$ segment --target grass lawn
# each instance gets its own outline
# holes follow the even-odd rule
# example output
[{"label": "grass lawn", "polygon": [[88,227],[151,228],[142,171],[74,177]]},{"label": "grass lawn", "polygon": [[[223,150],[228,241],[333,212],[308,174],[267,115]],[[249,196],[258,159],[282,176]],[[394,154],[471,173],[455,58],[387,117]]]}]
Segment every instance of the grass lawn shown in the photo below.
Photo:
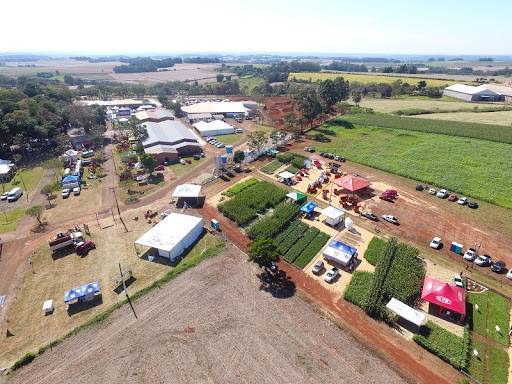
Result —
[{"label": "grass lawn", "polygon": [[[483,383],[485,364],[485,344],[474,340],[472,340],[470,346],[470,350],[468,366],[468,373],[480,382]],[[473,356],[473,350],[476,349],[479,353],[478,357]]]},{"label": "grass lawn", "polygon": [[300,80],[309,80],[314,81],[330,79],[334,79],[338,77],[342,77],[350,82],[358,82],[363,84],[374,83],[391,83],[397,80],[401,80],[403,83],[407,83],[415,86],[419,81],[423,80],[427,82],[427,86],[441,87],[457,83],[457,81],[449,80],[443,80],[437,79],[416,77],[396,76],[371,74],[339,73],[302,72],[304,73],[290,73],[288,79],[291,80],[294,78]]},{"label": "grass lawn", "polygon": [[[468,321],[473,332],[485,337],[488,337],[506,346],[509,346],[508,328],[509,330],[509,317],[510,305],[507,299],[491,291],[487,291],[482,293],[468,293],[467,297],[468,317]],[[501,328],[501,334],[497,333],[495,329],[496,324]],[[475,308],[475,304],[478,304],[478,312]]]},{"label": "grass lawn", "polygon": [[231,134],[215,136],[216,139],[221,142],[227,145],[232,145],[236,143],[242,139],[243,135],[244,134],[239,133],[239,134],[234,133],[236,134]]},{"label": "grass lawn", "polygon": [[501,125],[511,127],[512,121],[512,111],[498,111],[494,112],[481,112],[477,113],[471,112],[462,112],[440,113],[418,115],[414,118],[420,118],[436,120],[446,120],[464,122],[468,122],[495,125]]},{"label": "grass lawn", "polygon": [[184,165],[179,163],[173,164],[167,167],[167,169],[172,171],[176,176],[180,176],[185,174],[193,169],[205,161],[206,161],[206,158],[201,158],[198,160],[194,160],[191,156],[190,158],[191,164],[188,164]]},{"label": "grass lawn", "polygon": [[344,156],[350,160],[372,167],[400,175],[415,180],[431,184],[508,208],[512,208],[512,197],[510,193],[509,182],[512,178],[512,168],[507,165],[512,157],[512,145],[481,140],[419,132],[386,128],[366,127],[344,128],[334,123],[327,123],[317,132],[329,134],[330,143],[316,143],[318,151],[329,152]]},{"label": "grass lawn", "polygon": [[[25,214],[25,209],[16,209],[6,212],[0,213],[0,233],[10,232],[16,230],[17,225],[19,221]],[[8,203],[2,202],[3,205]]]},{"label": "grass lawn", "polygon": [[507,352],[505,350],[494,347],[489,348],[487,363],[488,381],[489,384],[506,384],[508,380],[509,363],[510,364]]},{"label": "grass lawn", "polygon": [[476,106],[481,107],[489,107],[489,104],[473,103],[464,102],[456,99],[458,101],[447,101],[442,99],[422,98],[413,98],[409,97],[405,98],[375,98],[367,97],[361,101],[360,106],[368,108],[372,108],[375,112],[390,113],[400,110],[407,109],[414,109],[416,108],[432,110],[436,108],[440,110],[452,110],[462,108],[472,108]]},{"label": "grass lawn", "polygon": [[37,166],[37,167],[19,170],[16,173],[12,180],[8,183],[2,184],[1,188],[2,193],[10,190],[15,187],[20,187],[24,189],[21,179],[22,178],[27,190],[30,193],[34,191],[42,176],[44,172],[43,167]]}]

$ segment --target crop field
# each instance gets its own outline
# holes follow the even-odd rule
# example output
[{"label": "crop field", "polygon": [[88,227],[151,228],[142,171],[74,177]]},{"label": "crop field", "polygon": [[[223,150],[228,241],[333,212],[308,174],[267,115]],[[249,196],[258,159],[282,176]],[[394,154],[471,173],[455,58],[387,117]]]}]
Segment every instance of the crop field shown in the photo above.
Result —
[{"label": "crop field", "polygon": [[272,174],[278,169],[283,166],[283,162],[282,164],[279,160],[273,160],[273,161],[267,164],[261,168],[261,171],[267,174]]},{"label": "crop field", "polygon": [[427,114],[415,116],[417,118],[437,120],[446,120],[462,122],[467,122],[494,125],[500,125],[507,126],[512,132],[512,111],[498,111],[494,112],[481,112],[477,113],[471,112],[462,112],[440,113]]},{"label": "crop field", "polygon": [[[500,334],[495,331],[496,324],[502,329],[509,329],[509,322],[510,304],[507,299],[491,291],[487,291],[482,293],[468,293],[467,298],[468,305],[471,309],[468,319],[471,326],[472,330],[482,336],[491,338],[505,346],[509,346],[509,338],[507,332]],[[475,304],[478,304],[478,310],[475,309]]]},{"label": "crop field", "polygon": [[489,107],[489,104],[479,103],[470,103],[461,101],[456,99],[450,100],[443,99],[419,98],[376,98],[366,97],[361,101],[360,106],[373,109],[375,112],[392,113],[399,110],[408,109],[416,109],[416,108],[432,110],[436,109],[443,110],[453,110],[462,108]]},{"label": "crop field", "polygon": [[352,161],[393,173],[415,180],[431,184],[487,201],[508,208],[512,208],[512,198],[509,187],[512,176],[512,168],[508,166],[512,155],[512,145],[481,140],[385,128],[359,127],[348,129],[332,124],[324,124],[322,132],[331,131],[330,143],[316,143],[317,150],[341,155]]},{"label": "crop field", "polygon": [[231,197],[239,193],[253,185],[258,183],[259,181],[258,179],[254,178],[250,178],[246,180],[238,183],[229,188],[227,191],[223,192],[223,195],[230,197]]},{"label": "crop field", "polygon": [[297,214],[299,209],[299,205],[287,202],[284,202],[275,207],[275,208],[271,215],[266,216],[260,219],[249,228],[248,234],[251,239],[262,238],[271,239],[291,222]]},{"label": "crop field", "polygon": [[379,113],[358,113],[345,115],[341,118],[334,120],[331,124],[337,123],[346,127],[350,127],[350,124],[407,130],[455,136],[468,137],[493,141],[501,143],[508,143],[512,144],[512,128],[506,128],[500,125],[493,126],[484,124],[457,122],[440,120],[434,121],[428,119],[397,116]]},{"label": "crop field", "polygon": [[369,74],[341,73],[308,72],[304,72],[300,73],[290,73],[288,79],[291,80],[295,79],[300,80],[309,80],[314,81],[330,79],[334,79],[338,77],[342,77],[350,82],[357,82],[365,84],[372,83],[391,83],[397,80],[413,85],[416,85],[419,81],[423,80],[427,82],[427,86],[442,87],[457,83],[456,81],[450,80],[446,80],[434,79],[426,77],[416,77],[396,76]]}]

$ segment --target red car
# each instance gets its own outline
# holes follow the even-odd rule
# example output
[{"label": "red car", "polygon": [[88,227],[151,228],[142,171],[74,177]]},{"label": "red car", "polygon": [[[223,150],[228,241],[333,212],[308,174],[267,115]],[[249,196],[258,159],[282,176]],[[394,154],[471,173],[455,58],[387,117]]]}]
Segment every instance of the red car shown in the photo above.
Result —
[{"label": "red car", "polygon": [[457,201],[459,198],[458,196],[454,194],[450,194],[448,198],[447,199],[448,201],[453,202]]},{"label": "red car", "polygon": [[155,167],[155,171],[164,171],[165,169],[164,165],[159,165]]},{"label": "red car", "polygon": [[85,255],[91,250],[96,248],[95,244],[94,242],[90,240],[86,240],[81,242],[76,245],[76,253],[79,255]]}]

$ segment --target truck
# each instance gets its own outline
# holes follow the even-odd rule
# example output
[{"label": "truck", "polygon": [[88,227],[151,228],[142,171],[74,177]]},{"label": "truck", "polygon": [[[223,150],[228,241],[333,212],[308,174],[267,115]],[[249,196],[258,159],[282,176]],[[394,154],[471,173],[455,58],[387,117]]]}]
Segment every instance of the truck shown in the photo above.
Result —
[{"label": "truck", "polygon": [[82,233],[78,231],[72,231],[70,230],[66,232],[60,232],[56,233],[53,237],[49,239],[48,243],[50,248],[53,254],[60,251],[72,246],[74,247],[77,243],[84,240]]}]

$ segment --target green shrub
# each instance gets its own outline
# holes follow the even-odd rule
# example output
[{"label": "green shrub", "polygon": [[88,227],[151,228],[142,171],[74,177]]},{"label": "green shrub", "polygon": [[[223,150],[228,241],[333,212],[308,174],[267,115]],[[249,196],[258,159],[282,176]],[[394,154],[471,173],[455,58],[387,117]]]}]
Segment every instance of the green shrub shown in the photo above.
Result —
[{"label": "green shrub", "polygon": [[278,233],[290,223],[290,221],[294,219],[298,212],[299,206],[292,203],[283,202],[276,207],[272,215],[262,218],[252,225],[248,231],[248,234],[251,239],[264,238],[273,239],[277,233]]},{"label": "green shrub", "polygon": [[301,254],[308,245],[318,235],[320,231],[314,227],[310,227],[304,234],[287,252],[283,258],[291,263],[293,263],[297,257]]},{"label": "green shrub", "polygon": [[261,168],[261,171],[267,174],[273,174],[276,170],[282,166],[283,166],[283,163],[278,160],[273,160],[273,161],[267,164]]},{"label": "green shrub", "polygon": [[423,327],[420,333],[414,336],[414,341],[427,350],[453,366],[457,369],[462,370],[467,370],[468,363],[469,341],[469,333],[466,327],[465,329],[464,337],[457,336],[435,324],[429,321],[426,326]]},{"label": "green shrub", "polygon": [[373,273],[365,271],[355,271],[349,284],[344,294],[344,299],[362,308],[366,307],[366,303],[372,283],[373,277]]},{"label": "green shrub", "polygon": [[259,180],[255,178],[250,178],[242,182],[236,184],[231,187],[226,191],[222,193],[225,196],[231,197],[237,194],[251,186],[256,184],[259,183]]},{"label": "green shrub", "polygon": [[372,265],[375,266],[379,260],[384,251],[387,243],[384,239],[374,236],[370,242],[367,249],[364,254],[364,258]]},{"label": "green shrub", "polygon": [[284,170],[290,172],[294,174],[298,173],[300,170],[300,169],[292,165],[287,168]]},{"label": "green shrub", "polygon": [[285,236],[278,236],[275,241],[277,248],[279,254],[284,256],[286,253],[297,241],[306,231],[309,227],[304,223],[298,220],[294,224],[296,223],[291,230],[287,232]]},{"label": "green shrub", "polygon": [[320,232],[313,240],[311,243],[309,243],[299,256],[295,259],[294,263],[297,267],[302,269],[307,266],[307,265],[311,260],[323,247],[329,239],[328,235],[322,232]]},{"label": "green shrub", "polygon": [[289,163],[293,160],[294,156],[295,155],[291,152],[285,152],[277,155],[277,160],[284,164],[288,164]]},{"label": "green shrub", "polygon": [[11,369],[14,371],[30,363],[36,358],[36,354],[31,352],[28,352],[19,359],[12,365]]}]

